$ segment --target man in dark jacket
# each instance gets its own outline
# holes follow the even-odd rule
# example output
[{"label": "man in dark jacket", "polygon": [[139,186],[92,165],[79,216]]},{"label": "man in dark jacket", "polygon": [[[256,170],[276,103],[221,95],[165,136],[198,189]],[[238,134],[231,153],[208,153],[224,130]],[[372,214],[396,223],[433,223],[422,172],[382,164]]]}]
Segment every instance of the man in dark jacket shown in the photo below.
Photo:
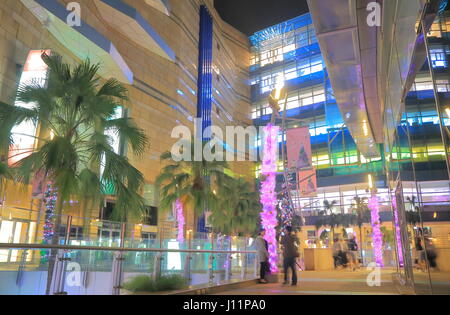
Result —
[{"label": "man in dark jacket", "polygon": [[284,284],[288,284],[288,273],[289,267],[292,271],[292,286],[296,286],[297,284],[296,260],[299,256],[297,245],[298,239],[292,232],[292,227],[288,226],[286,229],[286,235],[282,237],[281,243],[283,250],[284,262],[283,267],[284,265]]}]

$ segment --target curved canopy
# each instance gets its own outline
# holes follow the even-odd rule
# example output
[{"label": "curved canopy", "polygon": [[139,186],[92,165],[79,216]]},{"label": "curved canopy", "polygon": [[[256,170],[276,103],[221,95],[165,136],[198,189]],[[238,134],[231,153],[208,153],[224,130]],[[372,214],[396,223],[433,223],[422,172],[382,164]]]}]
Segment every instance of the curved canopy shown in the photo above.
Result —
[{"label": "curved canopy", "polygon": [[[175,61],[176,57],[173,51],[165,42],[148,22],[142,16],[137,10],[124,2],[120,0],[95,0],[95,2],[103,19],[122,34],[135,42],[135,43],[156,54],[171,61]],[[152,2],[156,2],[156,0],[152,0]]]},{"label": "curved canopy", "polygon": [[106,38],[83,20],[80,26],[69,26],[67,23],[68,10],[56,0],[20,0],[39,20],[57,40],[76,56],[80,59],[90,58],[91,62],[102,64],[98,72],[104,79],[115,78],[125,84],[133,84],[133,73],[113,44]]}]

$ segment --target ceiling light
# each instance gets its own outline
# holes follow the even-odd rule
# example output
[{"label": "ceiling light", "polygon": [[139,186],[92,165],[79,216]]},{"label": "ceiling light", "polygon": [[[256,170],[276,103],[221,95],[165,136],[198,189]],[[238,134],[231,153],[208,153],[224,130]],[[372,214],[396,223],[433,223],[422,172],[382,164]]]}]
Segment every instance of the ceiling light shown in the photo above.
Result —
[{"label": "ceiling light", "polygon": [[363,123],[363,131],[365,136],[367,137],[369,134],[368,125],[366,120],[364,120]]}]

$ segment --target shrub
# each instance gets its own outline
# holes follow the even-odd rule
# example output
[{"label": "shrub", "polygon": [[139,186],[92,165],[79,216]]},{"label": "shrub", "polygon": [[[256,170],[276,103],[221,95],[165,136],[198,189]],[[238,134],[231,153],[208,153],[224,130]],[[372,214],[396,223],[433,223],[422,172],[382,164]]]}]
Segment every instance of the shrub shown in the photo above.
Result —
[{"label": "shrub", "polygon": [[154,292],[155,290],[154,283],[152,279],[148,276],[137,276],[126,282],[123,286],[126,290],[133,292]]},{"label": "shrub", "polygon": [[147,276],[139,276],[135,277],[123,284],[124,289],[135,293],[138,292],[152,292],[171,291],[184,289],[188,286],[186,279],[179,275],[167,275],[162,277],[155,281],[151,277]]},{"label": "shrub", "polygon": [[166,291],[179,290],[183,289],[187,287],[187,282],[185,278],[179,275],[171,275],[167,276],[163,276],[155,282],[155,287],[156,291]]}]

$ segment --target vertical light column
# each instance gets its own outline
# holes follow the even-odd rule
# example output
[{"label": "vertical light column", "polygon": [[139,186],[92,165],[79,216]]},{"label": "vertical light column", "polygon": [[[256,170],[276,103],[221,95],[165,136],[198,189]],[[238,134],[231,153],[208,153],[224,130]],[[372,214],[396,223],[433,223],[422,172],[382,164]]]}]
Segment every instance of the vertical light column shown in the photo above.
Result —
[{"label": "vertical light column", "polygon": [[[199,45],[198,79],[198,91],[197,114],[197,118],[202,119],[202,137],[204,130],[211,126],[212,120],[211,116],[212,104],[213,72],[212,68],[213,62],[213,19],[209,11],[206,6],[202,5],[200,7],[200,22]],[[211,138],[207,135],[203,140],[208,140]]]},{"label": "vertical light column", "polygon": [[[211,113],[212,107],[213,72],[212,68],[213,62],[213,19],[208,9],[205,5],[201,5],[200,8],[199,41],[198,80],[197,85],[198,83],[197,117],[201,122],[202,126],[195,136],[197,141],[209,141],[212,136],[209,134],[205,134],[205,130],[208,130],[212,123]],[[206,215],[205,211],[198,221],[198,232],[207,232],[206,223]],[[203,210],[207,211],[208,206],[205,202]],[[210,179],[206,176],[206,182],[210,183]]]},{"label": "vertical light column", "polygon": [[183,243],[185,239],[184,237],[184,233],[185,219],[183,210],[183,205],[179,198],[177,199],[175,204],[177,216],[177,221],[178,231],[177,238],[178,242]]},{"label": "vertical light column", "polygon": [[277,214],[276,205],[277,201],[276,190],[276,177],[278,153],[278,134],[279,128],[270,124],[264,128],[264,150],[262,166],[263,180],[260,193],[261,193],[261,202],[263,206],[263,210],[261,214],[261,223],[266,232],[265,238],[269,245],[269,262],[273,273],[278,272],[277,261],[277,242],[276,238]]},{"label": "vertical light column", "polygon": [[371,215],[372,235],[373,245],[375,260],[378,266],[383,267],[383,256],[382,249],[383,241],[380,226],[379,206],[378,199],[376,194],[372,194],[372,196],[369,201],[368,206],[371,211]]}]

